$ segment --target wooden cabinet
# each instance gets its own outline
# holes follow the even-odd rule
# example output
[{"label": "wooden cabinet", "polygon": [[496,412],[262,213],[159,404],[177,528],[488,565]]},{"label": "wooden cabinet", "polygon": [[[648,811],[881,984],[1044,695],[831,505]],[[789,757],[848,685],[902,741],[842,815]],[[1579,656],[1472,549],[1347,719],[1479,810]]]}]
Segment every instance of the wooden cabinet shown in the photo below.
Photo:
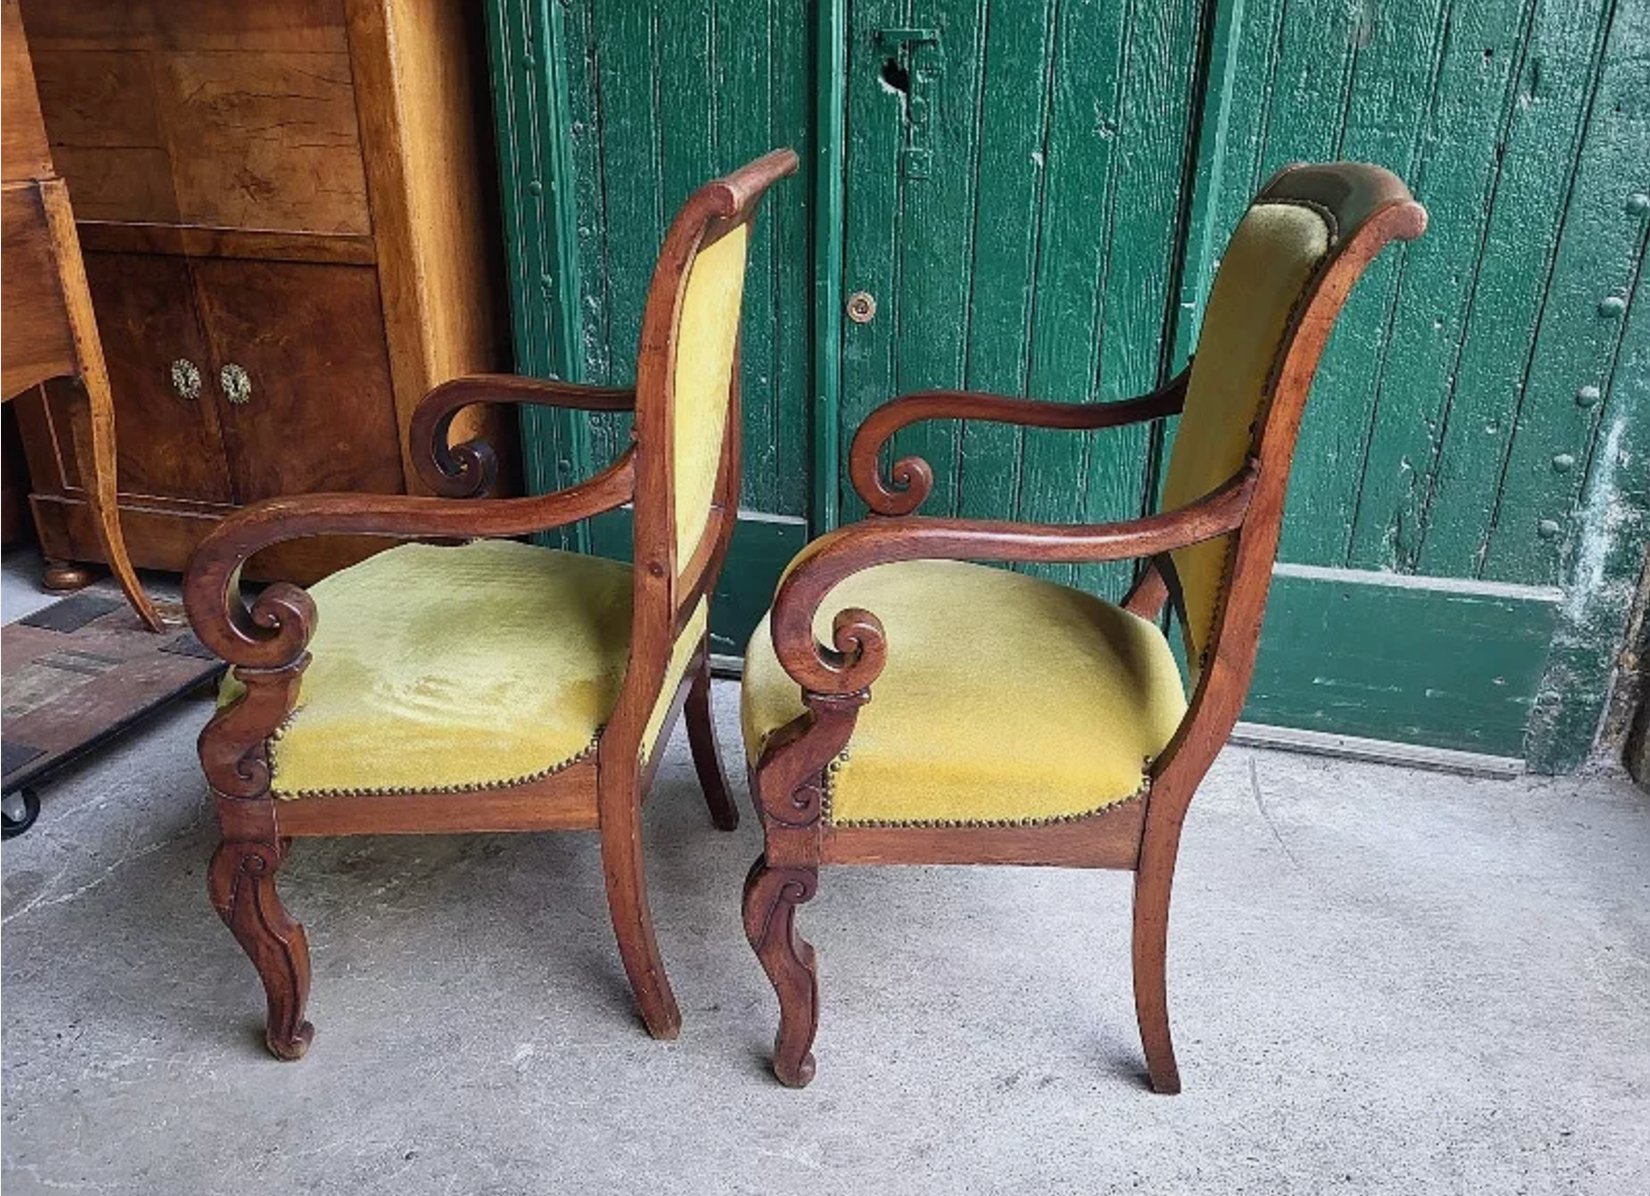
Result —
[{"label": "wooden cabinet", "polygon": [[[113,388],[119,433],[120,503],[132,556],[142,566],[179,570],[211,524],[237,505],[284,494],[333,490],[393,493],[420,488],[407,456],[406,431],[418,399],[448,377],[504,366],[481,25],[464,0],[187,0],[24,0],[23,8],[52,154],[71,191]],[[46,555],[63,560],[98,559],[67,437],[67,404],[49,392],[18,411],[34,489],[31,500]],[[306,582],[362,554],[363,545],[332,542],[265,554],[254,572]],[[465,434],[496,433],[480,413]]]},{"label": "wooden cabinet", "polygon": [[[197,292],[211,350],[212,382],[221,396],[220,426],[237,498],[243,502],[310,490],[394,493],[402,489],[403,477],[388,356],[383,338],[357,339],[348,333],[381,319],[382,300],[372,267],[307,263],[204,260],[196,263]],[[325,436],[292,435],[303,428],[326,428]]]},{"label": "wooden cabinet", "polygon": [[[235,501],[219,436],[213,395],[201,384],[188,385],[188,370],[209,361],[209,350],[193,304],[189,262],[173,256],[86,254],[86,263],[93,303],[117,400],[119,485],[122,495],[145,501],[169,498],[227,505]],[[67,399],[54,394],[51,409],[54,430],[62,425]],[[69,459],[62,482],[79,489],[80,481]],[[53,478],[36,478],[37,489],[49,485]]]}]

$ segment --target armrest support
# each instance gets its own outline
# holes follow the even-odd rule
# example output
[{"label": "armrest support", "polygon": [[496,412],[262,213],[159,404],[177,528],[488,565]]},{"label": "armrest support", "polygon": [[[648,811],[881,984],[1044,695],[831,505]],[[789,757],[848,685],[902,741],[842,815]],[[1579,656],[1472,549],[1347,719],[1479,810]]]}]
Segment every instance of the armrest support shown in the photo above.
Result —
[{"label": "armrest support", "polygon": [[916,517],[876,519],[848,525],[815,541],[781,584],[773,609],[771,632],[776,654],[784,670],[810,694],[849,695],[866,690],[882,670],[887,654],[884,629],[873,613],[853,607],[835,615],[831,647],[818,643],[813,631],[815,616],[831,590],[845,578],[879,564],[920,559],[1065,562],[1098,562],[1158,555],[1230,532],[1242,525],[1258,476],[1258,463],[1251,459],[1242,470],[1210,494],[1179,510],[1120,522],[1075,526]]},{"label": "armrest support", "polygon": [[917,392],[891,400],[872,412],[859,427],[851,445],[849,471],[855,489],[877,515],[902,516],[914,512],[932,491],[932,467],[920,457],[904,457],[893,463],[890,486],[883,483],[877,467],[881,449],[898,431],[914,423],[943,418],[956,418],[1057,429],[1088,430],[1120,426],[1180,413],[1183,404],[1190,366],[1156,391],[1127,400],[1096,404],[1072,404],[996,396],[977,392],[940,390]]},{"label": "armrest support", "polygon": [[475,404],[520,404],[603,411],[629,411],[634,409],[634,388],[607,388],[511,375],[478,374],[455,378],[434,388],[418,403],[409,431],[412,454],[420,480],[435,493],[446,497],[465,498],[480,496],[496,479],[497,461],[490,445],[476,439],[449,447],[450,426],[459,411]]},{"label": "armrest support", "polygon": [[207,647],[232,664],[257,669],[289,668],[303,656],[314,628],[314,603],[299,586],[279,582],[264,589],[249,609],[239,597],[240,567],[259,550],[294,539],[332,535],[359,535],[401,538],[458,538],[514,536],[560,526],[616,508],[632,498],[634,490],[634,448],[606,470],[579,485],[547,495],[499,500],[462,500],[398,495],[322,494],[273,499],[244,508],[220,523],[197,548],[185,579],[185,605],[196,634]]}]

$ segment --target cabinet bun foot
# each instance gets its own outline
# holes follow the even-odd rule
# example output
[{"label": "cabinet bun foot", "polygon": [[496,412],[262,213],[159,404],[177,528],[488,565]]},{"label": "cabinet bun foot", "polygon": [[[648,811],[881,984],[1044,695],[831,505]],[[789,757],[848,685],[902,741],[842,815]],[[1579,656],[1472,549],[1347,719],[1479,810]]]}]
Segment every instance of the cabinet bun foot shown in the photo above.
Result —
[{"label": "cabinet bun foot", "polygon": [[95,577],[92,567],[81,563],[48,558],[41,582],[46,590],[56,592],[77,591],[91,584]]}]

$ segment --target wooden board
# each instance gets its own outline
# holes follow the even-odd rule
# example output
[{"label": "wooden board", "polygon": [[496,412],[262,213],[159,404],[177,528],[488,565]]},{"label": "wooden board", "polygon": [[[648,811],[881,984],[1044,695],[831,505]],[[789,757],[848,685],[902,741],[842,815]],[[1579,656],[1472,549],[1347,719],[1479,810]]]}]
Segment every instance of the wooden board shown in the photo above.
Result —
[{"label": "wooden board", "polygon": [[7,791],[33,782],[103,742],[167,702],[207,684],[223,672],[224,665],[184,629],[158,635],[147,630],[118,594],[97,589],[84,591],[4,627],[0,634],[0,655],[4,669],[4,784]]},{"label": "wooden board", "polygon": [[1562,595],[1556,591],[1283,566],[1274,577],[1260,654],[1244,716],[1247,721],[1405,742],[1500,756],[1522,757],[1527,724],[1534,709]]},{"label": "wooden board", "polygon": [[41,97],[58,169],[70,183],[80,218],[365,234],[372,229],[341,0],[275,0],[255,5],[194,2],[127,5],[104,0],[64,5],[29,1],[27,15]]}]

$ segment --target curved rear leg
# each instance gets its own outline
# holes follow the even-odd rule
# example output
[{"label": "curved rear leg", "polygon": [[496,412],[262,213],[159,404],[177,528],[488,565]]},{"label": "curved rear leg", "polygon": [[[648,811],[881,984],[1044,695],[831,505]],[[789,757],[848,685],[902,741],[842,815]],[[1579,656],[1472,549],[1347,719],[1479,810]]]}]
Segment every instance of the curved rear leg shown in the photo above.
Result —
[{"label": "curved rear leg", "polygon": [[711,703],[711,691],[708,648],[703,654],[685,703],[684,712],[691,752],[699,780],[715,827],[724,831],[736,830],[739,822],[738,808],[732,798],[718,752]]},{"label": "curved rear leg", "polygon": [[640,802],[633,790],[629,796],[618,794],[602,801],[601,846],[605,882],[610,912],[623,964],[643,1019],[651,1036],[668,1041],[679,1035],[681,1018],[660,954],[648,900],[639,825]]},{"label": "curved rear leg", "polygon": [[314,1037],[314,1027],[303,1017],[309,989],[310,963],[304,927],[289,916],[277,895],[276,875],[285,855],[285,845],[258,841],[224,840],[214,854],[208,872],[208,886],[212,903],[254,965],[266,989],[268,1008],[265,1039],[271,1053],[284,1061],[302,1058]]},{"label": "curved rear leg", "polygon": [[780,1022],[774,1046],[773,1071],[782,1084],[796,1089],[809,1084],[817,1068],[811,1050],[817,1027],[818,993],[814,948],[795,931],[795,907],[811,899],[817,889],[817,869],[805,867],[769,868],[763,855],[751,867],[744,890],[743,915],[747,936],[779,998]]},{"label": "curved rear leg", "polygon": [[1151,1087],[1159,1094],[1178,1094],[1181,1087],[1171,1036],[1166,991],[1166,952],[1169,908],[1174,860],[1171,846],[1168,860],[1150,860],[1144,857],[1135,878],[1132,951],[1135,1004]]}]

